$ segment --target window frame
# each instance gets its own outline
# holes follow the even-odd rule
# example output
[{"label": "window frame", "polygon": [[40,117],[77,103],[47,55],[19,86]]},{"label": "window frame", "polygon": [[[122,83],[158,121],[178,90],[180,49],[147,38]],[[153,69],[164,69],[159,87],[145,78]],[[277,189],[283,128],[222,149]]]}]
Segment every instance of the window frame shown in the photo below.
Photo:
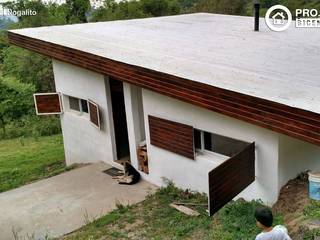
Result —
[{"label": "window frame", "polygon": [[232,140],[236,142],[237,141],[248,145],[250,144],[242,140],[237,139],[230,137],[225,136],[215,133],[210,132],[206,130],[202,130],[197,128],[194,128],[194,131],[198,131],[200,134],[200,149],[195,146],[199,144],[196,144],[195,137],[195,132],[194,135],[194,150],[195,156],[218,156],[232,157],[232,155],[229,156],[219,152],[217,152],[213,150],[206,149],[205,133],[211,134],[210,135],[211,139],[211,143],[213,147],[213,149],[215,149],[213,143],[214,145],[214,142],[212,138],[212,136],[214,137],[215,135],[218,136],[227,138]]},{"label": "window frame", "polygon": [[196,144],[194,144],[195,153],[196,157],[198,155],[204,155],[206,153],[216,153],[216,152],[205,149],[205,141],[204,132],[206,131],[194,128],[194,131],[196,131],[200,132],[200,148],[196,148]]},{"label": "window frame", "polygon": [[[78,115],[90,116],[89,115],[89,111],[88,100],[76,97],[70,95],[66,95],[68,98],[68,109],[69,111],[74,113]],[[71,108],[70,103],[70,98],[76,99],[78,103],[79,110],[78,110]],[[87,106],[88,112],[83,111],[82,100],[86,102],[87,104]]]}]

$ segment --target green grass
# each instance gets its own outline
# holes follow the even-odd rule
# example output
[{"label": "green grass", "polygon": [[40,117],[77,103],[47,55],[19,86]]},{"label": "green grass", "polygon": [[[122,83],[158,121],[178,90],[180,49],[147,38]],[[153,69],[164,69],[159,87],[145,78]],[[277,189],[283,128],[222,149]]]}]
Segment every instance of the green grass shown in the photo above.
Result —
[{"label": "green grass", "polygon": [[[110,213],[94,221],[76,232],[61,239],[67,240],[110,239],[137,239],[141,240],[145,239],[149,240],[199,239],[204,240],[208,239],[227,240],[242,239],[240,240],[253,239],[260,230],[256,227],[253,213],[256,207],[263,205],[258,201],[246,202],[242,200],[235,201],[230,203],[221,210],[213,217],[209,217],[204,206],[199,206],[195,208],[201,215],[197,217],[193,217],[187,216],[170,207],[169,204],[175,201],[179,201],[197,203],[207,203],[207,196],[197,193],[187,193],[178,189],[171,184],[167,188],[162,188],[152,195],[148,196],[146,200],[138,204],[130,206],[118,206],[118,208]],[[275,224],[281,224],[282,220],[281,216],[276,216]]]},{"label": "green grass", "polygon": [[320,219],[320,201],[312,200],[310,200],[310,202],[306,207],[305,205],[304,211],[304,215],[309,219]]},{"label": "green grass", "polygon": [[[320,218],[320,201],[312,200],[310,200],[310,203],[304,207],[304,209],[303,213],[306,219],[309,220],[319,220]],[[317,238],[315,237],[320,237],[320,230],[319,228],[317,229],[310,230],[306,232],[303,239],[306,240],[313,240]]]},{"label": "green grass", "polygon": [[20,186],[33,181],[49,177],[70,169],[65,166],[65,161],[62,136],[60,134],[47,137],[31,138],[20,138],[0,141],[0,192],[6,191]]}]

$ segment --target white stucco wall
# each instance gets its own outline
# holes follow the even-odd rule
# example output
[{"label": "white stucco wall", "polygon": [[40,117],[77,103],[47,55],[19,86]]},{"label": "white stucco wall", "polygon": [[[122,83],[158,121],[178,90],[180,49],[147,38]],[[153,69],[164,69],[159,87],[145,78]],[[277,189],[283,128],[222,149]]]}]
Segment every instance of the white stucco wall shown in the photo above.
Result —
[{"label": "white stucco wall", "polygon": [[138,168],[137,150],[141,141],[145,140],[145,131],[143,111],[142,98],[142,89],[138,87],[131,85],[125,82],[123,85],[124,90],[125,106],[127,121],[128,136],[129,140],[130,154],[131,163],[137,170]]},{"label": "white stucco wall", "polygon": [[110,101],[107,101],[109,87],[108,80],[102,75],[65,63],[59,61],[53,60],[53,68],[57,92],[61,92],[62,94],[84,99],[90,99],[99,105],[101,117],[102,126],[100,130],[93,126],[89,120],[88,116],[81,116],[74,112],[68,110],[67,102],[65,96],[63,103],[65,111],[61,116],[62,131],[63,135],[66,160],[67,164],[78,163],[86,163],[102,161],[112,163],[114,159],[114,150],[112,147],[113,128],[109,126],[111,125],[109,116],[111,116]]},{"label": "white stucco wall", "polygon": [[287,181],[296,177],[300,173],[307,170],[320,170],[320,147],[306,142],[302,141],[283,135],[279,135],[279,183],[282,187]]},{"label": "white stucco wall", "polygon": [[278,134],[268,130],[210,111],[205,109],[145,90],[143,90],[143,101],[149,164],[150,175],[144,175],[146,179],[158,185],[163,185],[163,177],[174,180],[175,184],[179,187],[188,188],[202,192],[208,193],[208,172],[216,166],[216,162],[203,158],[198,158],[194,161],[189,159],[154,146],[150,144],[148,121],[148,115],[152,115],[174,121],[191,125],[195,128],[249,142],[256,141],[256,180],[238,196],[247,199],[262,199],[265,203],[270,204],[274,203],[277,199],[279,187],[278,182]]}]

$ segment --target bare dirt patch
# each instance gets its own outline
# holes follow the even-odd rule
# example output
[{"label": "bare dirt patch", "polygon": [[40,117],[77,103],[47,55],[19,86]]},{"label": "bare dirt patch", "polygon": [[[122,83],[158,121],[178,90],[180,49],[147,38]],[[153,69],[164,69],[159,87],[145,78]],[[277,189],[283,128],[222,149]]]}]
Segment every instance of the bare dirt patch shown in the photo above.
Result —
[{"label": "bare dirt patch", "polygon": [[304,207],[311,203],[308,194],[308,177],[307,173],[302,173],[295,179],[291,180],[281,189],[279,198],[277,202],[273,207],[273,211],[277,214],[281,214],[284,218],[284,222],[290,233],[291,238],[294,240],[300,240],[304,239],[304,235],[309,229],[308,222],[304,216]]}]

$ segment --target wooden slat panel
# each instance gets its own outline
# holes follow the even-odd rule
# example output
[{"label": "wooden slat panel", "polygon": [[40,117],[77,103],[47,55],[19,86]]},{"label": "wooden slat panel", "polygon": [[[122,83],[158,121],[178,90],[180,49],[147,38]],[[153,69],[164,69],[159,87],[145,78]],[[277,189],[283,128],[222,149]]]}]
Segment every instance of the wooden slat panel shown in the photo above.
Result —
[{"label": "wooden slat panel", "polygon": [[194,160],[194,155],[193,132],[193,127],[191,126],[175,122],[148,115],[149,122],[150,140],[152,145],[159,147]]},{"label": "wooden slat panel", "polygon": [[99,56],[70,48],[9,32],[9,39],[11,43],[56,59],[76,65],[98,73],[105,74],[118,79],[159,93],[168,96],[226,115],[281,133],[315,144],[320,145],[320,114],[315,113],[247,95],[215,87],[189,80],[143,68],[122,63]]},{"label": "wooden slat panel", "polygon": [[209,214],[212,215],[215,213],[235,197],[249,185],[255,180],[255,145],[253,142],[240,152],[234,156],[227,160],[216,168],[211,171],[208,175],[209,183]]},{"label": "wooden slat panel", "polygon": [[61,97],[59,93],[36,93],[38,94],[34,94],[34,99],[36,110],[37,115],[44,115],[61,114],[62,112],[62,110]]},{"label": "wooden slat panel", "polygon": [[90,100],[88,100],[88,106],[89,110],[90,120],[96,127],[100,129],[100,121],[99,106],[97,104]]}]

